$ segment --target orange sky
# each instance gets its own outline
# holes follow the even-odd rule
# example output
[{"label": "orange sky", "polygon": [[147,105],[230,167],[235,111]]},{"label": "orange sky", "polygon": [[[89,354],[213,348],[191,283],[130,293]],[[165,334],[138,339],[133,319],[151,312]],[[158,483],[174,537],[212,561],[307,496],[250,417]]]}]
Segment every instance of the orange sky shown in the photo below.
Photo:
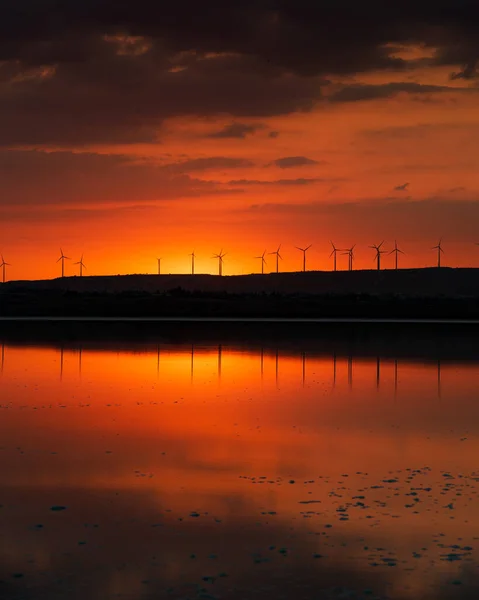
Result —
[{"label": "orange sky", "polygon": [[[157,268],[156,258],[161,256],[163,273],[189,273],[191,251],[196,250],[196,273],[217,273],[217,262],[210,257],[222,248],[226,253],[224,275],[258,272],[261,263],[254,257],[282,246],[281,271],[300,270],[303,258],[295,247],[312,244],[307,263],[309,269],[332,269],[329,239],[343,249],[357,243],[355,268],[374,268],[374,251],[367,247],[385,240],[385,250],[391,250],[395,238],[406,254],[401,257],[401,267],[433,266],[437,258],[432,248],[442,236],[445,253],[443,264],[453,266],[479,266],[479,248],[475,248],[479,182],[479,90],[474,80],[451,79],[451,73],[463,67],[428,63],[438,48],[397,43],[388,50],[390,57],[408,61],[408,68],[331,75],[327,85],[317,81],[319,93],[309,107],[247,116],[212,108],[205,114],[193,114],[168,115],[159,122],[148,121],[148,141],[122,139],[111,141],[62,139],[4,144],[0,154],[0,191],[4,200],[0,205],[0,250],[9,264],[7,279],[52,278],[60,275],[59,247],[73,260],[66,262],[66,275],[76,274],[79,268],[73,265],[83,253],[87,274],[154,273]],[[26,68],[0,87],[0,96],[15,93],[20,100],[60,80],[62,67]],[[146,61],[152,51],[147,37],[105,36],[95,52],[112,51],[111,60]],[[168,76],[184,77],[192,68],[181,54]],[[197,61],[212,70],[230,54],[210,53]],[[359,88],[374,96],[349,99],[342,94],[356,94]],[[267,256],[266,272],[276,269],[273,256]],[[384,256],[383,267],[393,267],[393,256]],[[347,268],[347,256],[340,256],[338,268]],[[282,74],[274,84],[286,85],[288,75]],[[56,126],[55,115],[50,115],[52,127]]]}]

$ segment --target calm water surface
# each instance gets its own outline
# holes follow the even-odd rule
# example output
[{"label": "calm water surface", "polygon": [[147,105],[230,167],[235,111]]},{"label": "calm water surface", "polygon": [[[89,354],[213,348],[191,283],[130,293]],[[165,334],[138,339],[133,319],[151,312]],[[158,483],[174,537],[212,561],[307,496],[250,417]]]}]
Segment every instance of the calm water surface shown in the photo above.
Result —
[{"label": "calm water surface", "polygon": [[280,345],[242,344],[104,344],[98,341],[88,344],[38,344],[4,343],[1,349],[0,398],[0,595],[1,599],[132,599],[177,598],[260,599],[371,598],[446,600],[479,597],[479,363],[476,359],[442,360],[436,357],[380,356],[314,350],[314,343],[288,350]]}]

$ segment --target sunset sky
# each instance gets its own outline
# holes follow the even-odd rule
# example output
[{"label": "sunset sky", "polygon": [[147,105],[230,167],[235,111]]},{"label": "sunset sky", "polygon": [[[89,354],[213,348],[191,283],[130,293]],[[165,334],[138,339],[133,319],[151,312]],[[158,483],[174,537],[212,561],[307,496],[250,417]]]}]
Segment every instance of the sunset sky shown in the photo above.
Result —
[{"label": "sunset sky", "polygon": [[[403,267],[435,265],[434,245],[443,237],[445,266],[479,266],[479,135],[479,4],[476,0],[383,2],[256,0],[233,2],[178,0],[173,3],[117,0],[87,0],[58,3],[53,0],[3,0],[0,29],[0,250],[9,264],[8,279],[55,277],[60,275],[59,247],[73,260],[66,263],[66,274],[74,274],[82,252],[89,274],[156,272],[156,257],[163,257],[163,272],[189,272],[191,250],[197,252],[196,272],[218,272],[213,254],[225,249],[224,274],[257,272],[261,265],[254,257],[283,245],[281,270],[300,270],[303,258],[295,247],[313,244],[308,256],[308,269],[331,269],[330,239],[340,248],[357,244],[355,268],[373,268],[374,253],[368,246],[384,240],[388,251],[398,239]],[[393,257],[384,255],[384,267],[393,267]],[[347,256],[340,256],[339,268],[347,268]],[[272,255],[268,257],[267,271],[275,269]]]}]

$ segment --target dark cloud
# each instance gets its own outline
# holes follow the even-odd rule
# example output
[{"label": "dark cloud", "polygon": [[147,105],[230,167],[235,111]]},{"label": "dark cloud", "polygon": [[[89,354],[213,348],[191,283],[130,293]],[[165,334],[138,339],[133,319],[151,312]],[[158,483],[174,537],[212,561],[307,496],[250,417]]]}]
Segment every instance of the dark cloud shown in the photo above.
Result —
[{"label": "dark cloud", "polygon": [[162,168],[172,173],[188,173],[194,171],[214,170],[238,168],[246,168],[255,165],[252,161],[242,158],[220,157],[208,157],[204,158],[199,158],[163,165]]},{"label": "dark cloud", "polygon": [[[323,96],[323,88],[330,79],[378,70],[408,70],[418,65],[417,61],[398,58],[397,49],[406,44],[421,44],[432,51],[432,59],[422,59],[421,66],[450,65],[456,79],[471,79],[479,54],[479,4],[474,1],[419,0],[392,4],[371,1],[358,4],[348,0],[316,4],[305,0],[277,2],[245,0],[239,4],[209,0],[200,11],[192,0],[181,0],[168,4],[139,0],[133,4],[124,0],[89,0],[59,3],[55,0],[3,0],[0,27],[0,144],[78,144],[116,142],[155,142],[164,119],[175,116],[201,116],[266,117],[311,109]],[[391,83],[383,85],[348,85],[327,97],[335,103],[388,97],[400,92],[425,94],[443,91],[448,87],[410,83]],[[241,129],[232,127],[218,136],[242,136]]]},{"label": "dark cloud", "polygon": [[280,168],[284,169],[302,166],[316,165],[321,164],[326,164],[325,161],[318,161],[308,158],[304,156],[293,156],[289,157],[285,157],[277,159],[271,163]]},{"label": "dark cloud", "polygon": [[450,76],[450,80],[456,80],[461,79],[468,80],[475,79],[479,78],[479,74],[477,70],[477,61],[469,64],[464,67],[461,71],[457,72],[453,72]]},{"label": "dark cloud", "polygon": [[406,182],[406,183],[398,185],[394,187],[394,191],[405,191],[407,190],[409,186],[409,182]]},{"label": "dark cloud", "polygon": [[291,179],[265,180],[247,180],[249,179],[232,180],[228,182],[229,185],[240,186],[259,186],[270,185],[293,186],[300,185],[300,186],[312,184],[326,180],[315,178],[297,178],[295,179]]},{"label": "dark cloud", "polygon": [[147,202],[185,197],[215,194],[221,189],[223,193],[228,193],[218,183],[190,177],[188,172],[212,169],[236,168],[251,165],[247,160],[222,157],[191,159],[182,162],[159,165],[148,159],[136,159],[123,155],[106,155],[91,153],[25,151],[5,151],[0,151],[0,207],[61,205],[70,206],[80,203],[94,204],[116,203]]},{"label": "dark cloud", "polygon": [[272,131],[268,134],[268,138],[269,137],[274,139],[278,137],[280,133],[278,132],[280,131]]},{"label": "dark cloud", "polygon": [[238,123],[231,123],[233,124],[227,125],[220,130],[214,132],[207,135],[207,137],[212,138],[229,138],[244,139],[247,135],[255,133],[258,129],[265,127],[261,125],[257,125]]},{"label": "dark cloud", "polygon": [[392,83],[374,85],[362,84],[347,85],[327,97],[329,102],[354,102],[387,98],[401,93],[420,94],[428,94],[449,91],[455,91],[455,88],[451,88],[447,86],[426,85],[410,82],[396,82]]}]

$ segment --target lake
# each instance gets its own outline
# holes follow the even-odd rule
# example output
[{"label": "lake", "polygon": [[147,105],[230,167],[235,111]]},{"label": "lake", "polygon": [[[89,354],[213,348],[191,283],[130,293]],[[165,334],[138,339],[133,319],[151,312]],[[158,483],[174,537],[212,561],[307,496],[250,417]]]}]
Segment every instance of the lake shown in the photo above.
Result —
[{"label": "lake", "polygon": [[479,597],[479,349],[476,332],[468,328],[336,328],[263,331],[238,325],[234,333],[219,329],[201,332],[184,324],[183,329],[89,334],[81,328],[69,334],[15,330],[0,332],[0,598],[9,599],[232,599],[296,599],[353,598],[446,600]]}]

